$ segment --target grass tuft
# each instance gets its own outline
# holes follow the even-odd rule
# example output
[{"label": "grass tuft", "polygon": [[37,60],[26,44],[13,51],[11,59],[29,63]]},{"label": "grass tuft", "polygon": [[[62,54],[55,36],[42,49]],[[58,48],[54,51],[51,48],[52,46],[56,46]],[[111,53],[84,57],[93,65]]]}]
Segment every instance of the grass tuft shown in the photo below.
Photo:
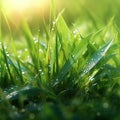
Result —
[{"label": "grass tuft", "polygon": [[[49,21],[48,25],[44,18],[43,22],[43,26],[44,31],[35,33],[32,32],[31,25],[26,21],[24,19],[20,28],[20,32],[22,33],[21,37],[15,37],[9,20],[3,10],[0,19],[0,28],[2,24],[4,20],[9,32],[6,38],[4,35],[1,27],[0,30],[0,97],[0,119],[3,120],[10,119],[14,120],[23,119],[27,120],[32,119],[54,119],[61,119],[81,119],[85,120],[89,119],[92,120],[97,119],[103,120],[101,119],[120,120],[120,80],[120,65],[119,61],[120,55],[120,42],[119,38],[120,34],[119,21],[119,16],[111,14],[115,11],[109,13],[110,18],[108,19],[104,10],[106,9],[101,9],[101,13],[104,17],[105,20],[101,20],[95,13],[100,11],[96,9],[96,12],[90,11],[85,7],[81,7],[85,9],[77,9],[82,11],[79,12],[86,15],[81,19],[74,21],[75,25],[68,25],[64,16],[66,11],[62,10],[61,12],[57,14],[56,2],[55,0],[51,0],[50,12]],[[109,22],[106,23],[107,19]]]}]

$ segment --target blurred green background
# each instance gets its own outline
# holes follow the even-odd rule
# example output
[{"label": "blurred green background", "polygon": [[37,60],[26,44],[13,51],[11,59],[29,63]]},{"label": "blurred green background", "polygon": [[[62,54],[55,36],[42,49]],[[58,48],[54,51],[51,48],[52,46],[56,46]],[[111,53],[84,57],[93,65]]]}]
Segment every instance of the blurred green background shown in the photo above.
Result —
[{"label": "blurred green background", "polygon": [[[58,13],[63,9],[65,9],[63,16],[65,20],[70,27],[74,27],[83,24],[87,21],[89,22],[89,20],[93,22],[92,24],[96,24],[96,27],[97,29],[102,27],[107,24],[109,20],[113,17],[117,18],[116,22],[118,22],[119,17],[120,5],[120,1],[118,0],[113,0],[115,1],[109,0],[65,0],[56,0],[56,4],[57,12]],[[22,11],[20,14],[17,10],[12,12],[8,15],[7,12],[6,14],[8,17],[9,21],[9,23],[14,34],[18,34],[18,32],[22,31],[20,30],[21,23],[23,18],[25,18],[28,22],[33,33],[36,33],[39,28],[40,28],[41,31],[43,31],[43,26],[42,28],[43,22],[43,17],[45,20],[46,24],[49,24],[50,5],[50,0],[46,0],[45,5],[44,7],[41,7],[41,5],[37,5],[40,7],[38,8],[31,7],[30,9],[26,8],[26,11]],[[2,14],[2,28],[3,34],[9,33],[8,32],[8,28],[7,26],[4,18]],[[5,11],[6,7],[2,5],[2,11]],[[28,0],[28,5],[30,1]],[[19,29],[16,29],[16,27],[19,28]],[[7,4],[7,3],[8,2],[4,3]],[[82,25],[85,26],[87,25]],[[7,0],[3,0],[5,1]],[[9,6],[8,4],[7,6]],[[96,23],[97,21],[97,25]],[[1,2],[2,4],[2,1]]]}]

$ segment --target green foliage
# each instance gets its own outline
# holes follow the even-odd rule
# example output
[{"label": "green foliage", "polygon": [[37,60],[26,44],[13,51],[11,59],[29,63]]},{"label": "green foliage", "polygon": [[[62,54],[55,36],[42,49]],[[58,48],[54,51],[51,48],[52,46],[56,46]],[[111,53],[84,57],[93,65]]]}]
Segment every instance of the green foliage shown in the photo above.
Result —
[{"label": "green foliage", "polygon": [[[48,26],[43,20],[44,33],[36,33],[36,37],[33,34],[28,24],[24,19],[21,27],[22,37],[25,42],[18,44],[16,42],[18,38],[14,38],[10,27],[9,22],[5,14],[3,15],[8,27],[10,34],[11,41],[7,42],[4,41],[4,37],[2,35],[2,30],[0,33],[1,44],[0,45],[0,120],[10,119],[14,120],[23,119],[41,119],[45,120],[50,119],[54,120],[58,119],[81,119],[85,120],[102,119],[119,120],[120,118],[119,111],[120,113],[120,80],[119,82],[120,74],[120,65],[119,60],[120,56],[119,25],[119,17],[113,17],[112,13],[110,16],[109,21],[106,26],[103,19],[102,23],[96,20],[97,16],[92,14],[92,13],[84,8],[81,12],[86,15],[84,24],[80,21],[78,27],[72,26],[68,26],[63,16],[63,11],[56,15],[56,11],[55,0],[52,0],[51,5],[52,3],[53,9],[51,6],[50,17],[50,22]],[[97,25],[102,24],[100,29]],[[100,11],[104,13],[104,9]],[[21,56],[19,52],[19,51],[21,50]],[[108,20],[106,15],[106,20]],[[77,23],[78,21],[74,22]]]}]

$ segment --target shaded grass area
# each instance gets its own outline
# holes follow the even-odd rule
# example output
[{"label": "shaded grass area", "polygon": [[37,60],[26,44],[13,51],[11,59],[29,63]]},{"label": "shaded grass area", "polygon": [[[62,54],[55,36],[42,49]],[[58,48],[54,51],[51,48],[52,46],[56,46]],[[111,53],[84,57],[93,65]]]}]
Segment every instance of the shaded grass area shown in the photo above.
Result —
[{"label": "shaded grass area", "polygon": [[41,32],[36,33],[36,36],[33,35],[30,28],[26,21],[23,21],[21,28],[23,42],[16,42],[12,34],[8,19],[6,17],[3,12],[4,20],[6,21],[10,35],[8,42],[6,42],[3,40],[2,32],[0,33],[1,38],[0,51],[0,120],[9,119],[22,119],[46,119],[56,120],[67,119],[78,119],[91,120],[95,119],[100,120],[105,119],[116,120],[120,120],[120,84],[119,80],[120,76],[120,65],[119,60],[120,56],[119,27],[119,15],[109,18],[109,22],[105,25],[104,20],[101,28],[98,27],[99,23],[96,19],[89,11],[83,10],[83,13],[87,15],[89,19],[86,19],[78,24],[70,28],[69,27],[62,16],[63,11],[59,13],[56,18],[55,5],[54,0],[53,1],[51,11],[50,21],[49,25],[46,25],[45,21],[43,22],[44,34],[39,33]]}]

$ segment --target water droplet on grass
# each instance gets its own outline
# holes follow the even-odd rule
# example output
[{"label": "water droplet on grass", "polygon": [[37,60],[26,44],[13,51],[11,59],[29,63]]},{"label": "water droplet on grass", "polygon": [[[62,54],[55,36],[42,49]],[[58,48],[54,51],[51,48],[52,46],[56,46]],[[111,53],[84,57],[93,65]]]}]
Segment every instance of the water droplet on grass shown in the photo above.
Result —
[{"label": "water droplet on grass", "polygon": [[52,22],[53,26],[56,24],[56,21],[54,21]]},{"label": "water droplet on grass", "polygon": [[[81,76],[83,76],[93,68],[102,58],[108,50],[109,49],[111,45],[113,40],[111,40],[109,41],[99,49],[94,53],[88,61],[84,68],[84,70]],[[84,72],[85,71],[87,72]]]},{"label": "water droplet on grass", "polygon": [[10,90],[14,90],[13,86],[12,88],[11,86]]},{"label": "water droplet on grass", "polygon": [[12,108],[14,110],[17,108],[13,105]]},{"label": "water droplet on grass", "polygon": [[99,116],[102,114],[99,112],[97,112],[96,115]]},{"label": "water droplet on grass", "polygon": [[89,76],[89,80],[92,81],[95,79],[91,76]]},{"label": "water droplet on grass", "polygon": [[25,71],[22,71],[23,76],[25,73]]},{"label": "water droplet on grass", "polygon": [[4,47],[5,51],[7,48],[7,46],[5,44]]},{"label": "water droplet on grass", "polygon": [[5,89],[4,93],[7,94],[7,91]]},{"label": "water droplet on grass", "polygon": [[76,56],[72,55],[70,56],[73,58]]},{"label": "water droplet on grass", "polygon": [[74,37],[75,37],[80,34],[79,33],[79,32],[76,28],[73,32]]},{"label": "water droplet on grass", "polygon": [[58,80],[60,79],[56,78],[56,82],[60,81]]},{"label": "water droplet on grass", "polygon": [[46,49],[47,49],[47,46],[45,42],[41,41],[40,44],[40,45]]},{"label": "water droplet on grass", "polygon": [[56,30],[54,28],[54,25],[51,30],[52,31]]},{"label": "water droplet on grass", "polygon": [[8,69],[6,65],[5,67],[6,71]]},{"label": "water droplet on grass", "polygon": [[42,69],[39,69],[39,72],[42,72]]},{"label": "water droplet on grass", "polygon": [[41,75],[44,75],[44,72],[41,72]]},{"label": "water droplet on grass", "polygon": [[26,47],[24,51],[27,52],[28,50]]},{"label": "water droplet on grass", "polygon": [[6,53],[6,56],[9,57],[10,56],[9,53]]},{"label": "water droplet on grass", "polygon": [[39,49],[39,52],[42,53],[44,51],[41,49]]},{"label": "water droplet on grass", "polygon": [[6,96],[7,99],[12,99],[10,98],[16,96],[18,92],[16,91],[15,91],[11,93]]},{"label": "water droplet on grass", "polygon": [[106,108],[110,107],[109,106],[109,105],[106,101],[104,104],[103,102],[103,107]]},{"label": "water droplet on grass", "polygon": [[34,37],[33,39],[35,44],[38,43],[38,38]]},{"label": "water droplet on grass", "polygon": [[21,55],[18,55],[18,58],[21,58]]}]

